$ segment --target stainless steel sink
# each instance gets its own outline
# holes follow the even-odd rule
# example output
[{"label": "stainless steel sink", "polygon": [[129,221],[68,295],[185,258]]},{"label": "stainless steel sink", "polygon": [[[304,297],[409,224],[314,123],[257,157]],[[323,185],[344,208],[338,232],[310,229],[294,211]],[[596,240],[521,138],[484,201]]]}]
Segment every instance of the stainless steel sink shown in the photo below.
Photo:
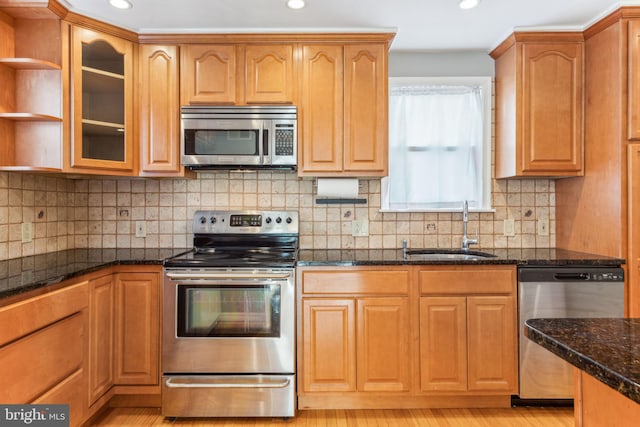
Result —
[{"label": "stainless steel sink", "polygon": [[414,249],[406,251],[406,259],[409,260],[479,260],[497,257],[495,255],[490,253],[472,250],[452,249]]}]

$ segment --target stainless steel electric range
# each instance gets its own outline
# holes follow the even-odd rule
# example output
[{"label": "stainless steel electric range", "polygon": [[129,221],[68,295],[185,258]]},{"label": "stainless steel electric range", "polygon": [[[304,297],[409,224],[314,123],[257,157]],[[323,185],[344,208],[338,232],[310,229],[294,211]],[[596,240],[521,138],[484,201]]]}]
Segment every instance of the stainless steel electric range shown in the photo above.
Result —
[{"label": "stainless steel electric range", "polygon": [[298,248],[298,214],[294,211],[197,211],[193,219],[194,249],[164,261],[165,272],[163,284],[163,353],[162,414],[167,417],[293,416],[295,411],[295,264]]}]

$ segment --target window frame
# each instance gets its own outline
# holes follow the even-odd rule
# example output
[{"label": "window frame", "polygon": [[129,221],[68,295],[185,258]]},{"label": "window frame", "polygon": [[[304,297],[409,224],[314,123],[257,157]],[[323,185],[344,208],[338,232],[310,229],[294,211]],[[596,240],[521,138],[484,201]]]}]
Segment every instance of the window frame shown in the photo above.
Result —
[{"label": "window frame", "polygon": [[[492,151],[493,140],[492,136],[493,122],[493,110],[492,106],[494,97],[493,90],[493,78],[488,76],[424,77],[389,77],[389,97],[394,86],[417,85],[473,85],[482,87],[483,94],[489,94],[489,96],[483,96],[483,106],[484,116],[482,157],[482,207],[469,207],[469,211],[480,212],[495,212],[491,204],[493,187],[492,172]],[[389,207],[389,176],[381,178],[381,203],[380,212],[406,213],[413,212],[458,212],[462,210],[462,205],[459,209],[447,208],[413,208],[401,209]]]}]

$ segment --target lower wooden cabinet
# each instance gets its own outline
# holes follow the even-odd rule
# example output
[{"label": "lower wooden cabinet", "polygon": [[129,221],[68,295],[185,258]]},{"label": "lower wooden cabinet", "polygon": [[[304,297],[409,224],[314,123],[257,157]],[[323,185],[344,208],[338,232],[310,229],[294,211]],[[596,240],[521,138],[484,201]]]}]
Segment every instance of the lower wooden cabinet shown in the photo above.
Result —
[{"label": "lower wooden cabinet", "polygon": [[303,318],[302,369],[297,373],[302,380],[302,391],[307,392],[346,391],[356,391],[356,353],[355,305],[353,299],[332,299],[304,298],[303,303]]},{"label": "lower wooden cabinet", "polygon": [[517,392],[517,329],[515,287],[515,267],[500,268],[495,266],[453,267],[435,266],[419,272],[420,290],[420,346],[421,390],[428,392],[493,392],[509,394]]},{"label": "lower wooden cabinet", "polygon": [[89,360],[88,372],[89,382],[89,405],[91,406],[114,385],[114,366],[113,362],[114,348],[115,290],[112,273],[89,281],[90,294],[89,303],[89,350],[88,354]]},{"label": "lower wooden cabinet", "polygon": [[130,396],[137,404],[160,400],[159,373],[160,344],[159,339],[159,293],[161,266],[115,266],[55,285],[56,289],[48,293],[17,299],[12,303],[0,304],[0,325],[13,325],[0,330],[0,402],[10,404],[41,403],[70,405],[70,426],[80,426],[116,397]]},{"label": "lower wooden cabinet", "polygon": [[420,302],[420,343],[421,365],[421,389],[427,391],[467,391],[467,344],[466,321],[466,297],[421,297]]},{"label": "lower wooden cabinet", "polygon": [[159,294],[159,270],[150,272],[131,270],[121,267],[120,269],[110,270],[103,276],[90,281],[90,301],[89,310],[90,316],[89,339],[89,401],[91,405],[116,386],[157,386],[159,382],[159,325],[160,321]]},{"label": "lower wooden cabinet", "polygon": [[357,390],[366,392],[371,391],[408,391],[410,387],[409,369],[410,365],[409,338],[409,310],[408,297],[379,297],[357,298],[356,336],[357,344]]},{"label": "lower wooden cabinet", "polygon": [[115,360],[114,383],[122,385],[154,385],[159,383],[159,312],[159,281],[157,273],[148,273],[129,272],[115,274],[115,343],[114,348]]},{"label": "lower wooden cabinet", "polygon": [[46,403],[51,404],[70,404],[70,426],[80,425],[86,417],[87,398],[86,387],[85,342],[87,334],[89,294],[87,280],[78,282],[45,294],[7,304],[0,307],[0,357],[0,401],[4,404]]},{"label": "lower wooden cabinet", "polygon": [[511,395],[517,393],[516,266],[438,266],[298,267],[298,409],[350,408],[486,407],[509,407]]},{"label": "lower wooden cabinet", "polygon": [[509,296],[453,296],[449,297],[420,297],[421,387],[423,391],[498,391],[515,392],[515,368],[513,355],[516,350],[516,331],[514,299]]},{"label": "lower wooden cabinet", "polygon": [[640,405],[604,383],[578,368],[574,368],[574,402],[574,418],[576,427],[606,427],[629,426],[637,425],[640,418]]},{"label": "lower wooden cabinet", "polygon": [[304,298],[303,303],[303,329],[304,342],[303,367],[303,391],[409,391],[409,360],[408,297],[366,297],[364,298],[340,299]]},{"label": "lower wooden cabinet", "polygon": [[303,293],[301,299],[301,315],[298,319],[300,333],[299,340],[299,394],[311,396],[315,393],[346,393],[356,396],[373,392],[408,392],[411,387],[410,374],[411,360],[410,343],[409,278],[409,269],[328,269],[322,270],[302,269],[299,275],[300,285]]}]

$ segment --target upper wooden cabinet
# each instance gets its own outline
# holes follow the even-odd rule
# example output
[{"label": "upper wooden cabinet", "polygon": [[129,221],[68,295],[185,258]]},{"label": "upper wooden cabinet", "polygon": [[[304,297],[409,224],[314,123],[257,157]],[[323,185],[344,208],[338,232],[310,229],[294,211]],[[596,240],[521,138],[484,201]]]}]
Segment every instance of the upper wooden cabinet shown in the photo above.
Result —
[{"label": "upper wooden cabinet", "polygon": [[71,32],[71,63],[72,79],[71,92],[73,109],[70,168],[79,168],[100,173],[110,170],[118,171],[122,174],[136,174],[138,165],[133,161],[135,156],[133,128],[133,44],[129,41],[83,28],[74,26]]},{"label": "upper wooden cabinet", "polygon": [[274,103],[291,104],[294,100],[294,85],[293,46],[288,44],[282,45],[248,45],[244,47],[244,72],[242,81],[244,82],[245,96],[244,103],[249,104],[270,104]]},{"label": "upper wooden cabinet", "polygon": [[140,162],[140,176],[184,176],[184,169],[180,164],[180,115],[179,92],[179,59],[178,46],[140,45],[138,52],[138,110]]},{"label": "upper wooden cabinet", "polygon": [[181,84],[182,91],[181,100],[182,105],[197,104],[215,104],[232,105],[255,104],[288,104],[293,103],[294,90],[293,67],[293,44],[262,45],[228,44],[229,45],[209,44],[200,45],[188,44],[182,46],[181,67],[182,71]]},{"label": "upper wooden cabinet", "polygon": [[[0,11],[0,88],[0,170],[61,171],[62,165],[62,54],[64,36],[60,21],[55,19],[29,19],[29,13],[25,12],[14,18]],[[46,13],[33,11],[35,17],[46,18]]]},{"label": "upper wooden cabinet", "polygon": [[490,54],[495,59],[496,81],[496,178],[547,176],[580,176],[584,174],[583,161],[584,46],[582,33],[514,33]]},{"label": "upper wooden cabinet", "polygon": [[628,61],[629,65],[628,84],[629,88],[628,97],[628,139],[636,141],[640,139],[640,20],[634,19],[628,21]]},{"label": "upper wooden cabinet", "polygon": [[301,84],[301,96],[299,116],[300,134],[299,153],[299,174],[317,176],[386,176],[388,168],[387,99],[387,44],[368,44],[322,45],[306,45],[302,47]]}]

